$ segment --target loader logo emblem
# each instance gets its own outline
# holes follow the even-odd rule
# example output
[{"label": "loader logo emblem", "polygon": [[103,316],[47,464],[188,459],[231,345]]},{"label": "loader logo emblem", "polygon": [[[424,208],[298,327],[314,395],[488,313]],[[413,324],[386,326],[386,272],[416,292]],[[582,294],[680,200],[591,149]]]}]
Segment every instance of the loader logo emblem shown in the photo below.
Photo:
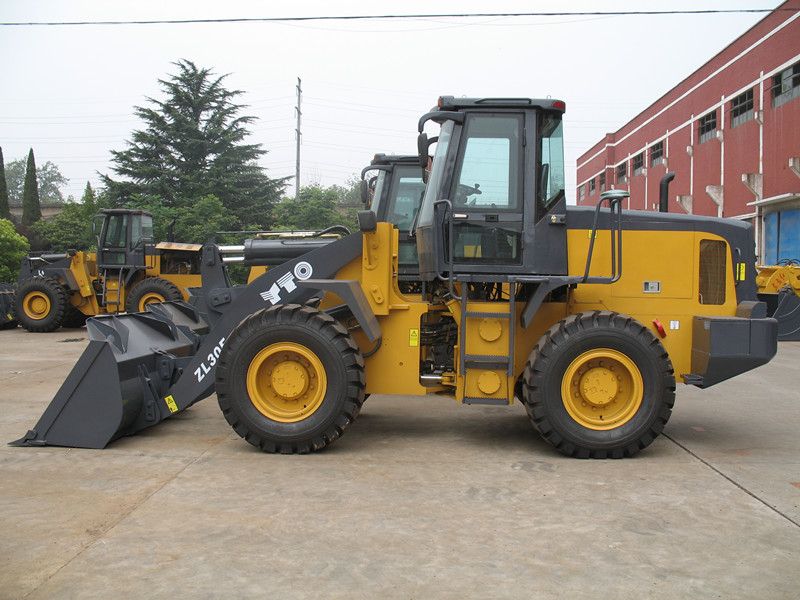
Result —
[{"label": "loader logo emblem", "polygon": [[259,294],[265,302],[269,302],[273,305],[280,303],[282,290],[284,290],[288,293],[292,292],[297,288],[296,283],[296,279],[301,281],[309,279],[313,273],[313,268],[310,263],[303,261],[295,265],[293,272],[286,273],[282,276],[267,290]]}]

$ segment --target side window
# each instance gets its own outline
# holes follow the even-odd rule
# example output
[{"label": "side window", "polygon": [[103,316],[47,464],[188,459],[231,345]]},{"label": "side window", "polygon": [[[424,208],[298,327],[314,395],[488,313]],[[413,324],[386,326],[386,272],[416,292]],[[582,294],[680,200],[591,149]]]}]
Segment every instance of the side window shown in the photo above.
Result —
[{"label": "side window", "polygon": [[[541,119],[539,130],[539,146],[537,169],[537,223],[565,195],[565,168],[562,121],[559,117],[543,115]],[[600,184],[601,191],[605,190],[605,173],[601,173]],[[590,181],[590,195],[595,194],[595,178]]]},{"label": "side window", "polygon": [[142,235],[142,219],[141,215],[132,216],[132,220],[131,224],[132,228],[131,233],[131,242],[133,248],[141,241]]}]

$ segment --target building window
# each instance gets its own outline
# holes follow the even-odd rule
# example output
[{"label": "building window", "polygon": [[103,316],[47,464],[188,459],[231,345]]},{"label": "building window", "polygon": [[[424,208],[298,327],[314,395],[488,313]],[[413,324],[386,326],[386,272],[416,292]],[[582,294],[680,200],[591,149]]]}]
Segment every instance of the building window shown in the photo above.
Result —
[{"label": "building window", "polygon": [[657,143],[652,146],[650,155],[651,161],[651,166],[661,165],[664,161],[663,156],[663,141]]},{"label": "building window", "polygon": [[617,166],[617,184],[625,183],[627,180],[627,163],[625,162]]},{"label": "building window", "polygon": [[600,191],[602,192],[606,190],[606,175],[604,171],[603,173],[601,173],[599,177],[600,181]]},{"label": "building window", "polygon": [[579,197],[579,202],[583,202],[585,199],[585,186],[581,185],[578,189]]},{"label": "building window", "polygon": [[633,175],[637,175],[643,173],[644,161],[644,153],[641,153],[633,157]]},{"label": "building window", "polygon": [[754,110],[753,90],[751,89],[744,93],[733,99],[731,105],[731,127],[733,128],[752,119],[754,115],[753,108]]},{"label": "building window", "polygon": [[589,194],[590,196],[594,195],[596,190],[596,185],[595,180],[596,179],[592,178],[589,183]]},{"label": "building window", "polygon": [[772,94],[774,108],[794,98],[800,96],[800,61],[792,66],[780,72],[773,77]]},{"label": "building window", "polygon": [[700,144],[715,137],[717,128],[717,112],[715,110],[700,118],[699,123],[699,138]]}]

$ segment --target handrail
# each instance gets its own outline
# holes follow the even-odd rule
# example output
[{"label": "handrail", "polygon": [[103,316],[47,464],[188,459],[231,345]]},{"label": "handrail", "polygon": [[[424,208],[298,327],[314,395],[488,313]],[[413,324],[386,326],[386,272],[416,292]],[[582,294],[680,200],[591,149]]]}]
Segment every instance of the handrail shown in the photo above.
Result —
[{"label": "handrail", "polygon": [[[622,274],[622,214],[621,201],[629,196],[629,193],[623,190],[611,190],[603,193],[596,207],[584,275],[580,283],[596,283],[609,284],[618,281]],[[593,277],[589,276],[595,241],[598,229],[600,211],[603,204],[607,199],[610,211],[609,228],[611,240],[611,277]]]}]

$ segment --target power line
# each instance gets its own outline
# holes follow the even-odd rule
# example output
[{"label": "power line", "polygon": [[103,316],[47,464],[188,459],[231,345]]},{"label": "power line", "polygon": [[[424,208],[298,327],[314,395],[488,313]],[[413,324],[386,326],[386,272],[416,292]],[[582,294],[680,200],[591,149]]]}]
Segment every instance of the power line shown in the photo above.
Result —
[{"label": "power line", "polygon": [[436,19],[447,18],[564,17],[629,16],[692,15],[737,14],[782,12],[799,12],[799,8],[777,8],[671,10],[613,11],[551,11],[480,13],[453,13],[390,15],[346,15],[291,17],[218,18],[214,19],[177,19],[98,21],[80,21],[0,22],[0,26],[74,26],[107,25],[136,25],[191,24],[283,22],[336,21]]}]

